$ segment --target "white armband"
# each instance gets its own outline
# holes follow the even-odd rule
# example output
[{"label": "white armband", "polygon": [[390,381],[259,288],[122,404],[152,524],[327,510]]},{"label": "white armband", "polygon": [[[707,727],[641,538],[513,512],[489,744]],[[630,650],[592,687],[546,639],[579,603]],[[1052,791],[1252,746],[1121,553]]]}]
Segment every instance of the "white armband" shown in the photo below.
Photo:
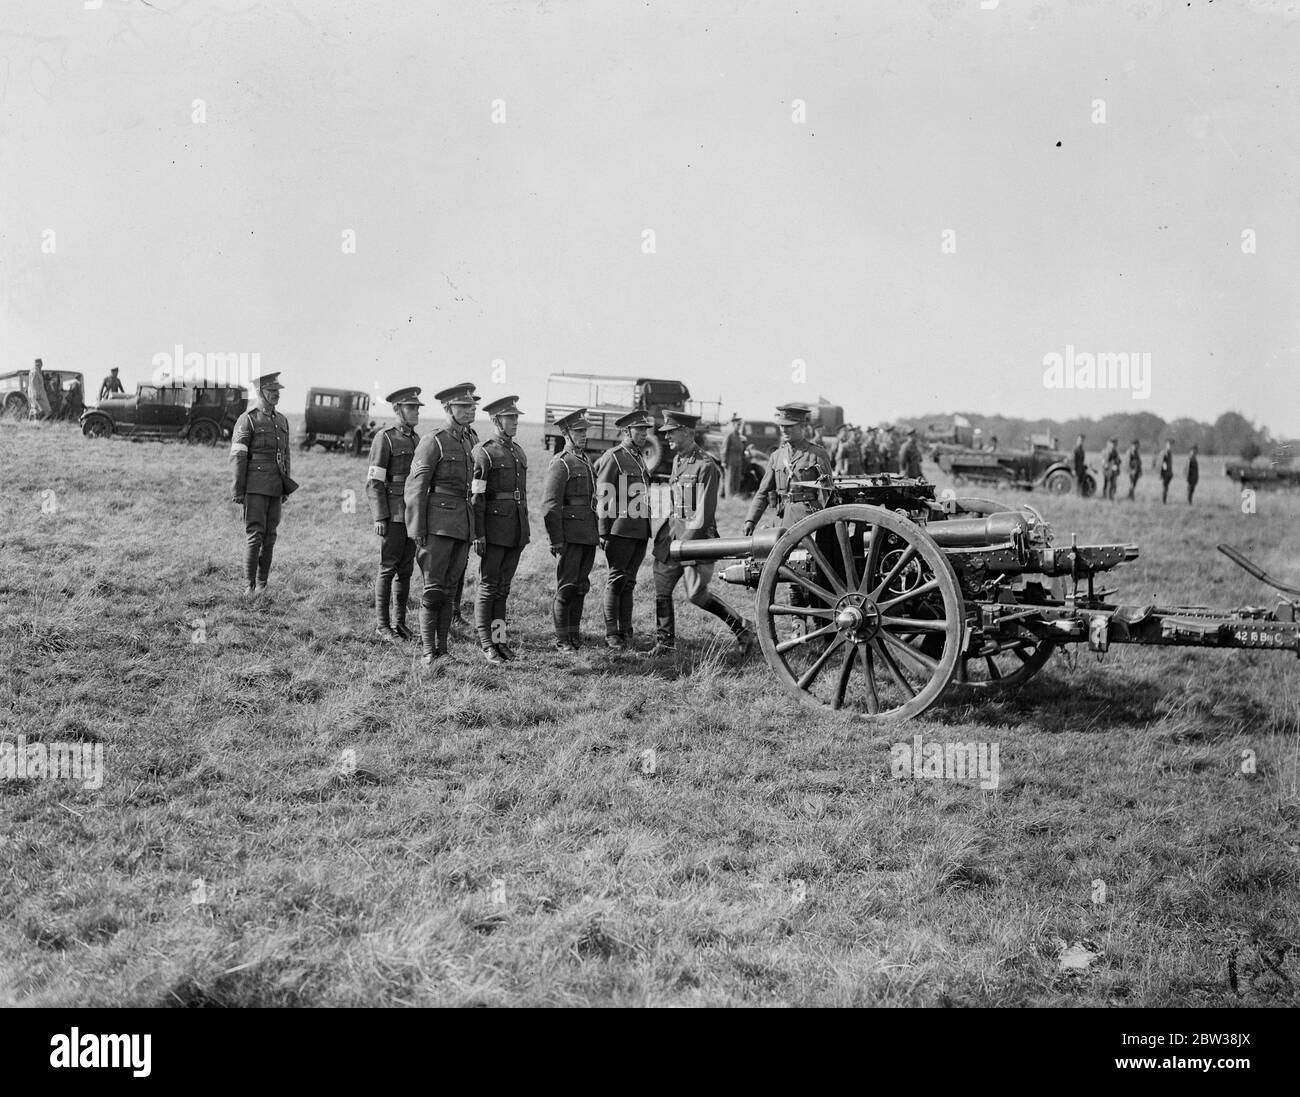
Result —
[{"label": "white armband", "polygon": [[231,448],[231,456],[236,456],[242,453],[246,455],[249,451],[249,447],[245,444],[236,442],[233,442]]},{"label": "white armband", "polygon": [[383,467],[372,465],[368,467],[367,480],[376,480],[382,482],[386,481],[387,469]]},{"label": "white armband", "polygon": [[487,481],[483,479],[473,479],[471,483],[471,494],[476,495],[485,493],[487,489]]}]

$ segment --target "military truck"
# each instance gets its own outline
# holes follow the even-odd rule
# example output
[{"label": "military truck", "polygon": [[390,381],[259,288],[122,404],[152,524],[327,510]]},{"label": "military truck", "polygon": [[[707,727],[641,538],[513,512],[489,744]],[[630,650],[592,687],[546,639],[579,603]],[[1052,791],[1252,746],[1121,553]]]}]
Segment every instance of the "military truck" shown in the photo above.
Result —
[{"label": "military truck", "polygon": [[139,384],[133,394],[114,394],[82,413],[81,426],[84,436],[94,439],[121,436],[144,440],[178,439],[195,444],[216,445],[231,436],[235,422],[247,406],[247,391],[240,386],[200,385],[195,386]]},{"label": "military truck", "polygon": [[[1077,490],[1072,455],[1058,450],[1056,439],[1049,434],[1030,435],[1026,449],[961,449],[938,453],[939,467],[952,477],[954,485],[958,487],[970,484],[1000,488],[1030,490],[1040,487],[1053,494],[1068,494]],[[1091,469],[1086,469],[1083,490],[1085,497],[1094,494],[1097,486],[1096,473]]]},{"label": "military truck", "polygon": [[310,388],[307,394],[305,414],[305,433],[299,443],[301,449],[308,450],[315,444],[327,450],[347,450],[354,455],[367,453],[376,432],[376,425],[371,416],[370,396],[363,391],[332,388]]},{"label": "military truck", "polygon": [[1254,461],[1234,460],[1225,463],[1225,474],[1243,488],[1259,489],[1292,488],[1300,487],[1300,469],[1293,464],[1296,455],[1300,450],[1300,440],[1278,444],[1271,456]]},{"label": "military truck", "polygon": [[[700,416],[699,437],[719,425],[721,401],[694,401],[685,383],[673,380],[585,374],[556,373],[548,376],[544,444],[548,450],[557,453],[564,449],[565,439],[554,425],[555,420],[579,408],[585,408],[591,424],[585,450],[594,457],[619,443],[620,432],[614,421],[633,410],[644,411],[653,417],[657,426],[662,424],[664,411],[682,411]],[[644,450],[646,463],[653,476],[666,477],[671,468],[671,452],[660,436],[652,431]]]},{"label": "military truck", "polygon": [[[30,369],[0,373],[0,414],[24,420],[29,412],[28,386],[30,375]],[[58,419],[63,417],[65,395],[75,380],[81,386],[83,404],[85,399],[84,376],[80,372],[61,370],[43,370],[44,382],[51,409],[51,418]]]}]

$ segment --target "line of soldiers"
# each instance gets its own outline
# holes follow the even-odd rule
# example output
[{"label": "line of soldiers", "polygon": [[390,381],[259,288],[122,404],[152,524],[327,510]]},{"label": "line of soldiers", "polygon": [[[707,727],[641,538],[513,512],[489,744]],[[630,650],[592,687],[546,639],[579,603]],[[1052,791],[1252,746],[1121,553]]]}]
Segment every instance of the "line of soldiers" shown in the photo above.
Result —
[{"label": "line of soldiers", "polygon": [[[467,381],[434,394],[448,416],[446,422],[423,437],[417,434],[421,388],[411,387],[389,394],[399,422],[374,437],[365,488],[381,550],[374,591],[378,634],[388,640],[411,640],[405,619],[411,578],[417,562],[423,577],[418,629],[425,665],[446,656],[454,609],[471,547],[481,562],[474,625],[485,660],[499,665],[517,657],[506,630],[507,602],[520,557],[530,538],[526,456],[515,440],[520,414],[515,395],[485,405],[496,433],[482,442],[472,428],[480,399]],[[654,420],[641,411],[619,417],[620,442],[593,464],[584,451],[589,422],[583,408],[555,421],[565,443],[547,468],[542,504],[543,524],[557,569],[552,607],[556,650],[572,654],[582,647],[581,623],[597,549],[605,553],[609,573],[602,596],[606,647],[616,651],[633,651],[633,600],[637,574],[649,551],[653,556],[657,632],[649,656],[672,652],[677,642],[673,593],[680,582],[690,603],[717,617],[733,633],[738,653],[747,655],[758,641],[753,624],[710,590],[712,562],[674,562],[668,553],[671,541],[718,537],[715,515],[722,475],[721,464],[696,443],[698,416],[668,411],[659,430],[675,455],[669,480],[669,512],[652,539],[651,474],[641,453]],[[283,500],[298,486],[290,476],[289,424],[276,409],[281,389],[277,372],[254,379],[258,404],[237,419],[232,440],[233,501],[243,505],[246,530],[245,578],[247,594],[255,597],[266,590]],[[832,468],[828,451],[811,440],[811,409],[799,403],[777,408],[782,438],[745,519],[744,532],[749,536],[770,505],[787,525],[812,512],[814,505],[791,495],[799,483],[830,483]]]},{"label": "line of soldiers", "polygon": [[914,429],[909,429],[901,442],[894,427],[884,424],[873,430],[846,424],[840,428],[828,456],[836,474],[852,476],[871,475],[896,471],[908,476],[917,477],[921,475],[922,451]]},{"label": "line of soldiers", "polygon": [[[1120,472],[1126,468],[1130,484],[1127,499],[1131,501],[1135,500],[1136,487],[1143,473],[1143,462],[1139,440],[1134,439],[1122,459],[1119,451],[1117,438],[1111,437],[1101,457],[1103,477],[1102,498],[1115,501]],[[1164,449],[1154,458],[1153,469],[1158,469],[1162,487],[1162,503],[1167,504],[1170,484],[1174,478],[1174,439],[1167,439]],[[1072,456],[1077,488],[1082,496],[1086,469],[1085,435],[1078,435]],[[1199,477],[1198,445],[1191,445],[1185,472],[1187,487],[1187,502],[1191,506]]]}]

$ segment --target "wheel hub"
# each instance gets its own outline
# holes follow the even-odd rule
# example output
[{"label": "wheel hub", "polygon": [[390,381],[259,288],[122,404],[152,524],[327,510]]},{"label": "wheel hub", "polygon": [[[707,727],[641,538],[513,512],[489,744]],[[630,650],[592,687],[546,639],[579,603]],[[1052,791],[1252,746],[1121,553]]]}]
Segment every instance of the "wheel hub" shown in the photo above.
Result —
[{"label": "wheel hub", "polygon": [[854,592],[844,596],[838,600],[835,606],[834,622],[838,630],[855,642],[868,640],[880,630],[881,613],[876,603],[866,595]]}]

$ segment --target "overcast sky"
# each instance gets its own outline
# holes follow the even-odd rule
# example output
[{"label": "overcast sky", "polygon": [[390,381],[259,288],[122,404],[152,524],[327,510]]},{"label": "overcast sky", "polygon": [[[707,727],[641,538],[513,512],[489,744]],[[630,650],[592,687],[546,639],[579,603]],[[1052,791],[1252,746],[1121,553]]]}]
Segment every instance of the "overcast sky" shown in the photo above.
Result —
[{"label": "overcast sky", "polygon": [[[947,408],[1058,418],[1131,410],[1208,419],[1233,408],[1282,435],[1300,436],[1300,253],[1296,221],[1300,186],[1300,2],[1004,1],[985,11],[978,0],[705,3],[172,0],[1,0],[0,26],[0,370],[29,366],[33,357],[98,378],[116,363],[129,384],[147,379],[159,351],[255,352],[286,381],[285,410],[298,410],[310,383],[387,391],[474,379],[487,397],[518,392],[527,418],[540,418],[548,372],[562,370],[671,377],[749,417],[766,418],[777,401],[828,397],[861,421]],[[1044,387],[1044,355],[1079,352],[1151,354],[1151,395]],[[505,383],[492,384],[492,361],[505,362]]]}]

